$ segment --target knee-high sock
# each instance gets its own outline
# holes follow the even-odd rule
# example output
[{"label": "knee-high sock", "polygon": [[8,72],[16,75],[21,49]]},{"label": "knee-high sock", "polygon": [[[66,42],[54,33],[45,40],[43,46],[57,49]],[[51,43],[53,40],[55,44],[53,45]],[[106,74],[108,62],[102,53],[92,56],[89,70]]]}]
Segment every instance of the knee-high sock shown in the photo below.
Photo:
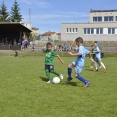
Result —
[{"label": "knee-high sock", "polygon": [[71,77],[72,69],[73,68],[68,68],[68,78]]},{"label": "knee-high sock", "polygon": [[82,76],[78,76],[75,78],[77,78],[81,81],[85,83],[89,82],[84,78]]},{"label": "knee-high sock", "polygon": [[105,65],[101,62],[100,63],[104,69],[106,69]]},{"label": "knee-high sock", "polygon": [[98,69],[97,64],[95,61],[95,65],[96,71]]},{"label": "knee-high sock", "polygon": [[54,70],[50,70],[50,72],[58,76],[61,74],[59,73]]},{"label": "knee-high sock", "polygon": [[47,77],[51,82],[52,80],[52,78],[51,77],[48,69],[45,70],[45,72]]}]

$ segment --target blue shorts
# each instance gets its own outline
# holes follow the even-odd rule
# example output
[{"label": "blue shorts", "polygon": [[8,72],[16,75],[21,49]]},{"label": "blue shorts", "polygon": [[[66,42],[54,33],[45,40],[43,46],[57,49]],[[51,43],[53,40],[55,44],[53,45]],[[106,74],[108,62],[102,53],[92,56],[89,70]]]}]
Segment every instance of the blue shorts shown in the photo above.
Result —
[{"label": "blue shorts", "polygon": [[82,70],[83,67],[79,66],[78,65],[75,60],[74,62],[73,60],[72,64],[74,65],[75,69],[75,73],[81,74]]},{"label": "blue shorts", "polygon": [[100,58],[95,57],[94,60],[96,61],[100,61],[102,59]]}]

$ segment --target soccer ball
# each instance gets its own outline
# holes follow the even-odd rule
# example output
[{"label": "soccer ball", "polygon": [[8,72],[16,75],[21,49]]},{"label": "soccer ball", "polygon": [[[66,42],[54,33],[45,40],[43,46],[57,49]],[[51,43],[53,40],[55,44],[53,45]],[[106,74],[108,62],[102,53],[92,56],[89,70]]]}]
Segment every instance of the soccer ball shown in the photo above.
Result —
[{"label": "soccer ball", "polygon": [[53,83],[56,84],[60,83],[60,78],[56,77],[53,78]]}]

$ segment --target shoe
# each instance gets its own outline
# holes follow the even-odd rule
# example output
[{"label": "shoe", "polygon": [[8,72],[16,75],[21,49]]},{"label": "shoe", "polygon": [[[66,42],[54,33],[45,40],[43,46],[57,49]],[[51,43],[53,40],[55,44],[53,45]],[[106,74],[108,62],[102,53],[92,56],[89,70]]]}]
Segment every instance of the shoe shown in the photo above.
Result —
[{"label": "shoe", "polygon": [[96,70],[95,68],[94,71],[95,72],[99,71],[97,70],[99,69]]},{"label": "shoe", "polygon": [[90,68],[93,68],[93,66],[90,66]]},{"label": "shoe", "polygon": [[47,83],[49,83],[47,84],[51,83],[50,79]]},{"label": "shoe", "polygon": [[108,69],[104,69],[104,72],[108,71],[106,70]]},{"label": "shoe", "polygon": [[102,68],[102,66],[98,67],[101,68]]},{"label": "shoe", "polygon": [[72,77],[71,77],[67,78],[66,84],[67,83],[69,83],[72,79]]},{"label": "shoe", "polygon": [[59,76],[62,81],[63,79],[63,75],[61,73]]},{"label": "shoe", "polygon": [[90,82],[87,82],[84,87],[88,87],[90,84]]}]

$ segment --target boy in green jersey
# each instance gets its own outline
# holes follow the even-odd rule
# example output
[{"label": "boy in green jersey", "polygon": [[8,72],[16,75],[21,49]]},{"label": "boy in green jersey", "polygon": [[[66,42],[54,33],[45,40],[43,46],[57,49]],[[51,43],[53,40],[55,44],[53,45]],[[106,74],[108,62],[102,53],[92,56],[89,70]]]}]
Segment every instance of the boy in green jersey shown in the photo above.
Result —
[{"label": "boy in green jersey", "polygon": [[57,56],[57,53],[53,50],[52,49],[52,45],[49,41],[46,45],[46,50],[43,52],[46,53],[45,62],[45,71],[47,78],[48,76],[49,81],[46,83],[51,83],[52,81],[52,77],[51,79],[50,73],[52,73],[60,77],[60,79],[63,79],[63,75],[59,73],[54,70],[54,57],[58,57],[58,59],[62,62],[60,63],[64,64],[64,62],[58,54]]}]

